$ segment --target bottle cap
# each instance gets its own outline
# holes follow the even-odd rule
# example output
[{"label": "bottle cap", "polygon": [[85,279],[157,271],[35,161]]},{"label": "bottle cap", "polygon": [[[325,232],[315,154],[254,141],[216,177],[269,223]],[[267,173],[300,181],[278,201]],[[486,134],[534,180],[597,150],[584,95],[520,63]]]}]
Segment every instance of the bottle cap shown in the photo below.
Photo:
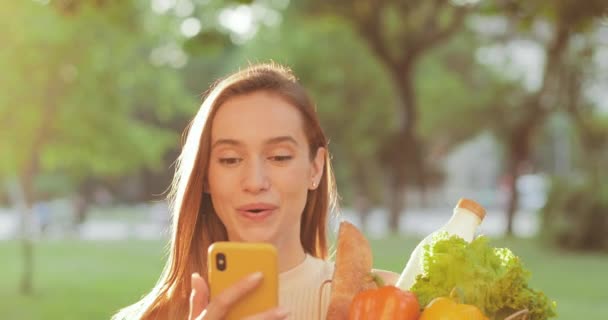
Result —
[{"label": "bottle cap", "polygon": [[463,198],[461,198],[458,202],[456,206],[457,208],[461,208],[469,210],[480,218],[480,220],[483,220],[486,214],[486,211],[481,205],[474,201],[469,199]]}]

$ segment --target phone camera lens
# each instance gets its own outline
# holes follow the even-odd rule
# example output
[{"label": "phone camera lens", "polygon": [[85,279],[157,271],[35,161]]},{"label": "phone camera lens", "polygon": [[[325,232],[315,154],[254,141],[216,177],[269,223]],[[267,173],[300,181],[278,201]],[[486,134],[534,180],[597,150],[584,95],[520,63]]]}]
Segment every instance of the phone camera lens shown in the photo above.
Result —
[{"label": "phone camera lens", "polygon": [[226,268],[227,264],[225,255],[222,253],[218,253],[216,256],[216,266],[219,271],[224,271]]}]

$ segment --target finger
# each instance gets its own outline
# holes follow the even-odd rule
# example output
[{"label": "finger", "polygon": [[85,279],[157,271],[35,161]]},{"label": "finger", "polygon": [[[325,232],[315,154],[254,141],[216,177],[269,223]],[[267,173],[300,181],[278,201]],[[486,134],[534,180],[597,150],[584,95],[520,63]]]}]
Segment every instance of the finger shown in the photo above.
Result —
[{"label": "finger", "polygon": [[205,280],[198,273],[194,273],[192,277],[192,287],[196,289],[197,295],[201,296],[200,297],[200,301],[202,301],[202,305],[203,309],[208,303],[209,299],[209,290]]},{"label": "finger", "polygon": [[189,315],[188,319],[191,320],[196,319],[201,314],[208,302],[208,289],[206,283],[198,273],[193,273],[191,277],[191,290],[189,310]]},{"label": "finger", "polygon": [[278,307],[267,311],[262,313],[257,314],[243,319],[244,320],[281,320],[286,319],[288,318],[290,314],[289,310],[286,309],[282,307]]},{"label": "finger", "polygon": [[263,276],[261,272],[256,272],[240,280],[232,286],[226,289],[211,300],[206,309],[206,316],[210,319],[220,319],[224,317],[233,304],[241,299],[255,288],[261,283]]}]

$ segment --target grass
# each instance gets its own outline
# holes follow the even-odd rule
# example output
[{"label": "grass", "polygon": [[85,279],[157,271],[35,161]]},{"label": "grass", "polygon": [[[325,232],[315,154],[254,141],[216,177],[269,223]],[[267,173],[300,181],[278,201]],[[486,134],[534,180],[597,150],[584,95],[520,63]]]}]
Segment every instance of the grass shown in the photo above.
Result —
[{"label": "grass", "polygon": [[[29,298],[19,295],[17,290],[21,267],[19,247],[17,241],[0,242],[0,320],[61,319],[108,319],[119,308],[134,302],[154,284],[163,266],[163,243],[156,241],[119,241],[115,242],[57,241],[38,243],[35,250],[36,267],[34,280],[35,294]],[[562,253],[546,249],[528,240],[497,240],[493,245],[509,247],[521,257],[532,273],[531,286],[543,290],[550,298],[558,301],[559,319],[605,319],[608,314],[608,305],[605,301],[608,284],[608,255]],[[415,245],[415,239],[391,238],[372,241],[375,257],[375,267],[399,272],[409,254]]]},{"label": "grass", "polygon": [[155,282],[163,265],[163,244],[159,242],[145,241],[113,242],[63,241],[59,242],[37,243],[35,250],[35,272],[34,279],[35,295],[27,297],[17,294],[21,265],[18,242],[0,242],[0,319],[12,320],[55,319],[109,319],[114,312],[141,297]]}]

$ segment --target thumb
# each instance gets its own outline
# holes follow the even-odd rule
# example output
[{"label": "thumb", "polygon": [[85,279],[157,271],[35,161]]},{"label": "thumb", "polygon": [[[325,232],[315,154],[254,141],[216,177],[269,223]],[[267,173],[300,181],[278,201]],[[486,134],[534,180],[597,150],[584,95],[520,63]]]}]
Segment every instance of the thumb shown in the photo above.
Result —
[{"label": "thumb", "polygon": [[193,320],[200,316],[203,311],[208,303],[209,293],[207,285],[202,277],[197,273],[193,273],[191,277],[191,290],[189,311],[189,315],[188,319]]}]

